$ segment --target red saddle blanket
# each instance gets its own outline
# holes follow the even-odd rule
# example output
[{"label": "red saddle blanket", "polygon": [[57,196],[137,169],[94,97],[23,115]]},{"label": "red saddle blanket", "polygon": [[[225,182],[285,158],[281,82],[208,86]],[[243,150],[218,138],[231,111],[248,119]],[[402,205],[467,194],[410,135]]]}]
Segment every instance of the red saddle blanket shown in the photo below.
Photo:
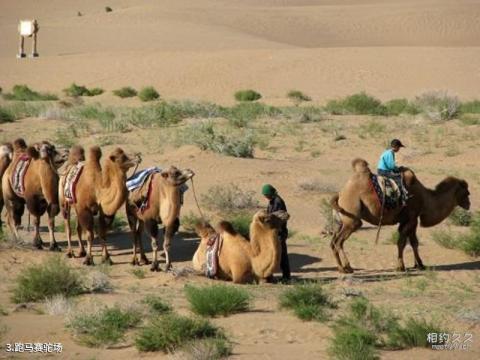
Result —
[{"label": "red saddle blanket", "polygon": [[63,193],[66,200],[71,204],[76,203],[76,196],[75,189],[83,169],[85,163],[81,162],[67,169],[67,173],[65,178],[65,182],[63,188]]},{"label": "red saddle blanket", "polygon": [[26,172],[31,162],[31,158],[27,155],[22,155],[17,161],[14,168],[11,178],[12,189],[16,195],[23,198],[25,191],[25,183],[24,181]]}]

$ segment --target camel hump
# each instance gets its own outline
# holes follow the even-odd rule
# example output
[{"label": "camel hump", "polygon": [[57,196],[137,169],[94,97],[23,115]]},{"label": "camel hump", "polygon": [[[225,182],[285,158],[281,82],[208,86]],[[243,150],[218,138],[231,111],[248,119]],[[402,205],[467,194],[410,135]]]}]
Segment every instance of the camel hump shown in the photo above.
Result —
[{"label": "camel hump", "polygon": [[28,156],[34,159],[38,159],[40,157],[40,153],[39,152],[35,146],[29,146],[26,151]]},{"label": "camel hump", "polygon": [[231,235],[236,235],[237,233],[230,222],[223,220],[224,221],[220,221],[217,226],[219,232],[226,232]]},{"label": "camel hump", "polygon": [[352,167],[354,171],[355,172],[359,173],[366,172],[370,172],[369,165],[367,161],[363,159],[359,158],[355,158],[352,162]]},{"label": "camel hump", "polygon": [[89,149],[89,155],[88,160],[96,162],[100,162],[99,161],[102,155],[102,152],[99,146],[94,146]]},{"label": "camel hump", "polygon": [[5,143],[1,145],[0,146],[0,158],[7,157],[11,159],[12,158],[13,148],[11,143]]},{"label": "camel hump", "polygon": [[13,148],[15,152],[19,151],[23,151],[28,148],[27,147],[25,140],[22,138],[18,138],[14,140],[13,144]]},{"label": "camel hump", "polygon": [[85,152],[83,147],[79,145],[75,145],[70,148],[68,160],[70,164],[75,164],[77,163],[85,160]]}]

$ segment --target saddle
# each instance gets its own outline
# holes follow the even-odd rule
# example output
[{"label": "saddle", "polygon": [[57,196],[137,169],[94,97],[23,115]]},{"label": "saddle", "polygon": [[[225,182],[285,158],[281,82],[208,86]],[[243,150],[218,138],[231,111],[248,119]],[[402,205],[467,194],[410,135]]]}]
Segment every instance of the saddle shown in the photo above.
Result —
[{"label": "saddle", "polygon": [[11,178],[12,189],[17,196],[23,198],[25,191],[25,187],[24,180],[26,172],[30,164],[31,159],[28,155],[24,154],[19,157],[14,167]]},{"label": "saddle", "polygon": [[210,237],[207,244],[206,255],[206,266],[205,273],[208,278],[213,278],[217,275],[219,266],[219,256],[221,248],[223,243],[223,237],[217,233]]},{"label": "saddle", "polygon": [[401,184],[401,176],[398,180],[400,184],[394,179],[374,174],[371,174],[371,184],[375,193],[380,204],[381,205],[383,201],[385,201],[383,207],[385,210],[389,210],[394,209],[402,205],[402,192],[400,187],[404,185]]},{"label": "saddle", "polygon": [[84,167],[84,162],[80,162],[76,164],[69,167],[66,171],[65,181],[63,185],[63,193],[65,198],[70,205],[76,203],[76,195],[75,191],[77,183]]},{"label": "saddle", "polygon": [[136,206],[137,210],[141,213],[145,212],[149,208],[150,202],[150,196],[152,189],[152,184],[153,174],[161,172],[161,169],[157,167],[151,167],[140,172],[127,179],[127,188],[130,193],[129,197],[131,202]]}]

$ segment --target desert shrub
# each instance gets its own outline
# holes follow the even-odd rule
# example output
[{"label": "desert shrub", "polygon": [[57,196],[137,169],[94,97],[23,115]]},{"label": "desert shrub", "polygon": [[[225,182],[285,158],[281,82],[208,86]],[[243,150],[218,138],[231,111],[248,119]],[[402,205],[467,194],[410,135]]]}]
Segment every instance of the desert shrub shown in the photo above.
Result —
[{"label": "desert shrub", "polygon": [[71,120],[70,111],[60,106],[51,106],[46,108],[39,114],[40,119],[51,120]]},{"label": "desert shrub", "polygon": [[140,107],[140,108],[131,109],[123,115],[133,125],[141,128],[162,127],[170,126],[178,123],[184,118],[180,108],[163,101],[162,101],[153,105]]},{"label": "desert shrub", "polygon": [[292,90],[287,93],[287,97],[297,106],[299,106],[302,102],[311,101],[311,97],[298,90]]},{"label": "desert shrub", "polygon": [[470,101],[461,103],[460,108],[460,112],[465,114],[469,113],[473,114],[477,114],[480,113],[480,100],[474,100]]},{"label": "desert shrub", "polygon": [[104,271],[100,271],[101,267],[98,267],[98,270],[93,270],[89,271],[83,276],[82,285],[86,292],[95,293],[106,293],[112,291],[112,285],[108,273]]},{"label": "desert shrub", "polygon": [[202,203],[207,209],[221,213],[232,213],[256,208],[258,206],[258,202],[255,198],[255,191],[243,191],[235,184],[229,184],[227,185],[215,185],[209,188],[209,189],[201,198]]},{"label": "desert shrub", "polygon": [[459,207],[456,207],[453,212],[449,215],[449,221],[453,224],[459,226],[468,226],[471,224],[472,220],[472,213],[469,211]]},{"label": "desert shrub", "polygon": [[114,95],[115,95],[121,98],[127,98],[137,96],[137,92],[134,88],[127,86],[129,87],[123,87],[119,89],[115,90],[112,91]]},{"label": "desert shrub", "polygon": [[258,143],[258,139],[252,130],[248,129],[241,129],[241,130],[217,127],[211,122],[202,122],[202,123],[190,125],[182,130],[182,132],[178,134],[176,143],[180,145],[191,144],[198,146],[202,150],[208,150],[228,156],[244,158],[253,158],[255,145]]},{"label": "desert shrub", "polygon": [[342,99],[334,100],[330,100],[325,107],[326,111],[332,114],[341,115],[347,114],[368,115],[386,115],[386,109],[384,105],[377,99],[363,92],[352,95],[348,96]]},{"label": "desert shrub", "polygon": [[458,249],[463,251],[467,254],[471,256],[475,257],[480,255],[480,213],[476,213],[472,218],[470,227],[469,232],[465,234],[457,235],[449,231],[436,231],[432,233],[432,239],[438,244],[446,248],[453,249]]},{"label": "desert shrub", "polygon": [[73,306],[71,300],[62,294],[58,294],[44,300],[44,307],[47,314],[56,316],[60,315],[64,315],[68,313],[72,310]]},{"label": "desert shrub", "polygon": [[230,124],[236,127],[246,127],[250,122],[259,118],[266,117],[275,117],[281,115],[281,110],[275,107],[267,105],[260,103],[242,102],[232,107],[226,108],[222,108],[221,115],[228,119]]},{"label": "desert shrub", "polygon": [[172,307],[164,301],[161,297],[154,295],[147,295],[143,300],[142,302],[147,305],[150,311],[155,313],[156,314],[164,314],[169,313],[172,311]]},{"label": "desert shrub", "polygon": [[190,211],[190,212],[184,215],[182,215],[180,223],[184,230],[191,232],[194,232],[196,224],[202,221],[202,218],[194,213]]},{"label": "desert shrub", "polygon": [[208,320],[200,319],[193,319],[172,313],[159,317],[154,318],[153,320],[139,331],[135,340],[135,345],[139,351],[162,351],[166,353],[172,352],[194,340],[199,339],[205,339],[210,338],[227,340],[223,330],[211,324]]},{"label": "desert shrub", "polygon": [[78,85],[74,83],[73,83],[68,87],[63,90],[66,95],[72,97],[86,96],[90,97],[95,96],[102,94],[104,90],[100,88],[95,88],[89,89],[86,87],[82,85]]},{"label": "desert shrub", "polygon": [[3,123],[11,122],[15,121],[15,118],[11,111],[10,112],[7,108],[1,107],[0,108],[0,124]]},{"label": "desert shrub", "polygon": [[444,328],[433,322],[429,322],[424,319],[409,318],[405,323],[404,326],[396,326],[388,333],[389,341],[389,345],[395,347],[400,348],[423,347],[430,347],[434,344],[429,341],[428,334],[433,333],[438,334],[446,332]]},{"label": "desert shrub", "polygon": [[312,283],[310,284],[300,284],[286,290],[280,295],[280,307],[293,310],[296,316],[303,320],[309,321],[313,320],[320,321],[325,321],[329,318],[328,309],[336,308],[336,306],[331,300],[329,295],[325,293],[321,285]]},{"label": "desert shrub", "polygon": [[342,326],[333,326],[333,335],[328,351],[329,354],[332,358],[340,360],[374,360],[379,359],[378,352],[375,347],[376,336],[371,332],[361,327],[352,325],[348,327]]},{"label": "desert shrub", "polygon": [[70,125],[65,128],[59,128],[55,130],[53,138],[53,142],[58,145],[61,145],[66,147],[69,148],[76,144],[78,139],[78,133],[76,128],[74,125]]},{"label": "desert shrub", "polygon": [[118,305],[110,307],[102,307],[95,309],[88,309],[83,311],[77,310],[67,321],[67,327],[70,328],[74,336],[80,343],[90,347],[96,347],[113,345],[123,340],[127,330],[134,327],[141,321],[142,315],[141,311],[134,307],[122,307]]},{"label": "desert shrub", "polygon": [[208,338],[206,339],[190,341],[183,349],[181,354],[181,358],[187,360],[218,360],[223,359],[231,355],[232,351],[232,346],[230,342],[224,339],[220,338]]},{"label": "desert shrub", "polygon": [[139,91],[138,96],[139,97],[141,101],[146,102],[156,100],[160,98],[160,94],[157,92],[155,88],[151,86],[148,86],[143,88]]},{"label": "desert shrub", "polygon": [[480,118],[474,116],[470,116],[465,114],[462,114],[459,119],[461,123],[462,124],[467,126],[480,125]]},{"label": "desert shrub", "polygon": [[141,268],[135,268],[130,271],[134,277],[135,276],[138,279],[144,279],[146,274],[145,270]]},{"label": "desert shrub", "polygon": [[460,108],[460,103],[457,97],[448,95],[448,93],[443,91],[430,91],[432,92],[427,92],[416,97],[414,103],[428,118],[434,121],[443,121],[453,119],[458,115]]},{"label": "desert shrub", "polygon": [[243,212],[239,212],[231,214],[227,216],[226,215],[226,220],[230,222],[235,230],[243,236],[248,239],[249,237],[249,232],[250,224],[252,220],[252,215],[251,213],[242,211]]},{"label": "desert shrub", "polygon": [[108,6],[107,6],[105,8],[105,12],[108,12],[106,13],[111,12],[114,10],[110,7]]},{"label": "desert shrub", "polygon": [[337,186],[332,184],[323,182],[319,179],[315,178],[308,178],[300,180],[297,184],[298,188],[303,191],[311,192],[326,193],[334,193],[338,191],[338,190]]},{"label": "desert shrub", "polygon": [[399,99],[393,99],[385,103],[386,110],[385,115],[390,116],[397,116],[403,113],[414,115],[418,114],[420,111],[416,106],[403,97]]},{"label": "desert shrub", "polygon": [[31,265],[22,270],[15,280],[15,285],[13,289],[12,300],[17,303],[43,300],[58,294],[62,294],[66,296],[72,296],[80,294],[83,290],[81,279],[79,273],[69,265],[59,256],[51,256],[42,263]]},{"label": "desert shrub", "polygon": [[185,100],[181,101],[173,101],[169,103],[171,107],[175,109],[184,118],[210,118],[221,117],[225,110],[221,107],[213,103],[207,102],[197,102],[189,100]]},{"label": "desert shrub", "polygon": [[336,221],[333,214],[333,210],[331,205],[329,201],[325,198],[321,200],[320,205],[320,210],[323,220],[324,218],[325,226],[323,232],[329,234],[333,233],[335,229]]},{"label": "desert shrub", "polygon": [[8,100],[25,101],[45,101],[58,100],[58,97],[56,95],[47,93],[40,93],[30,89],[27,85],[14,85],[11,93],[7,93],[3,94],[4,99]]},{"label": "desert shrub", "polygon": [[375,120],[370,120],[366,123],[360,125],[359,130],[359,137],[362,138],[373,137],[377,137],[385,132],[386,128],[386,126],[380,122]]},{"label": "desert shrub", "polygon": [[214,317],[219,315],[226,316],[235,313],[248,311],[249,307],[250,296],[247,291],[233,286],[223,285],[212,285],[203,287],[187,286],[185,288],[186,297],[190,305],[191,310],[198,315]]},{"label": "desert shrub", "polygon": [[245,90],[240,90],[236,92],[235,92],[234,96],[237,101],[245,102],[249,102],[258,100],[262,97],[260,93],[256,92],[255,90],[247,89]]}]

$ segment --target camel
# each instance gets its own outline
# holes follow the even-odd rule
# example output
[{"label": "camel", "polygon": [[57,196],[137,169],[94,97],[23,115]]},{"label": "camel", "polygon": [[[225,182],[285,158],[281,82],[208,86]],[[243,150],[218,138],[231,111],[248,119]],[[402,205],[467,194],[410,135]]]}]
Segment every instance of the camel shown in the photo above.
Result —
[{"label": "camel", "polygon": [[193,266],[196,271],[203,271],[206,264],[206,251],[209,240],[218,233],[223,238],[218,257],[218,277],[227,280],[231,280],[235,283],[244,283],[254,280],[264,282],[278,270],[280,262],[281,248],[278,238],[278,231],[284,222],[288,220],[289,214],[283,211],[268,214],[265,210],[260,210],[253,217],[250,227],[250,242],[235,231],[230,223],[223,221],[218,224],[217,231],[207,223],[198,223],[195,229],[201,240],[192,260]]},{"label": "camel", "polygon": [[[82,171],[78,179],[75,190],[76,202],[65,207],[66,203],[62,191],[60,191],[61,197],[62,210],[65,218],[68,244],[67,256],[73,257],[74,255],[71,245],[70,214],[71,206],[75,210],[77,217],[77,232],[79,239],[79,257],[85,257],[84,265],[94,265],[92,253],[92,248],[94,237],[94,216],[99,215],[99,226],[98,235],[102,242],[102,263],[112,264],[106,243],[106,233],[113,221],[115,214],[125,201],[128,195],[125,183],[127,170],[138,163],[141,159],[132,159],[120,148],[115,149],[105,160],[103,166],[100,166],[101,150],[97,145],[90,149]],[[73,151],[69,162],[75,162],[75,155],[80,162],[82,149],[77,152]],[[83,229],[88,233],[86,252],[82,240]],[[64,184],[66,173],[61,176],[61,184]]]},{"label": "camel", "polygon": [[[5,143],[0,146],[0,184],[4,174],[8,166],[11,162],[13,157],[13,148],[12,144],[8,143]],[[2,225],[1,214],[3,209],[4,203],[1,187],[0,185],[0,230],[1,232]]]},{"label": "camel", "polygon": [[[160,172],[153,173],[143,186],[130,192],[128,198],[126,205],[126,212],[133,239],[133,252],[132,265],[149,264],[149,262],[145,255],[142,243],[142,237],[143,229],[146,228],[151,240],[151,244],[153,252],[153,259],[151,267],[151,271],[159,271],[160,269],[158,258],[158,223],[164,224],[163,237],[163,247],[167,271],[171,269],[170,248],[172,239],[176,230],[178,229],[178,220],[182,203],[180,186],[190,179],[194,176],[194,172],[189,169],[180,170],[173,166],[171,167]],[[140,263],[137,257],[137,247],[139,247],[140,253]],[[143,210],[140,205],[147,205]],[[145,191],[145,187],[148,187],[148,191]]]},{"label": "camel", "polygon": [[[43,243],[40,234],[40,218],[46,211],[48,215],[48,224],[50,239],[50,250],[54,251],[59,249],[54,234],[54,217],[59,213],[58,194],[58,177],[57,170],[66,160],[66,153],[57,151],[54,145],[46,141],[36,144],[27,148],[24,139],[16,139],[13,144],[13,157],[12,161],[6,170],[2,179],[2,188],[3,196],[7,211],[7,218],[9,227],[13,234],[15,239],[19,239],[18,230],[24,210],[25,203],[28,210],[34,217],[34,236],[33,245],[38,249],[43,249]],[[20,159],[29,159],[29,164],[25,171],[23,180],[24,188],[24,193],[20,195],[15,192],[12,181],[12,176]]]},{"label": "camel", "polygon": [[343,249],[343,245],[350,235],[361,227],[363,220],[378,226],[381,218],[381,225],[392,225],[399,224],[398,230],[399,236],[398,245],[398,271],[406,271],[403,259],[403,252],[408,238],[413,250],[415,261],[415,268],[422,270],[425,268],[418,252],[418,239],[416,234],[418,223],[423,227],[432,227],[443,221],[458,206],[468,210],[470,205],[468,185],[466,181],[453,177],[447,177],[438,184],[433,190],[425,187],[410,169],[402,168],[403,179],[408,191],[411,196],[404,207],[400,206],[388,211],[384,210],[383,218],[381,214],[382,207],[370,183],[371,172],[366,161],[362,159],[355,159],[352,163],[354,172],[342,190],[331,199],[331,205],[339,220],[339,226],[332,236],[331,247],[337,263],[339,271],[345,273],[353,273],[353,270]]}]

